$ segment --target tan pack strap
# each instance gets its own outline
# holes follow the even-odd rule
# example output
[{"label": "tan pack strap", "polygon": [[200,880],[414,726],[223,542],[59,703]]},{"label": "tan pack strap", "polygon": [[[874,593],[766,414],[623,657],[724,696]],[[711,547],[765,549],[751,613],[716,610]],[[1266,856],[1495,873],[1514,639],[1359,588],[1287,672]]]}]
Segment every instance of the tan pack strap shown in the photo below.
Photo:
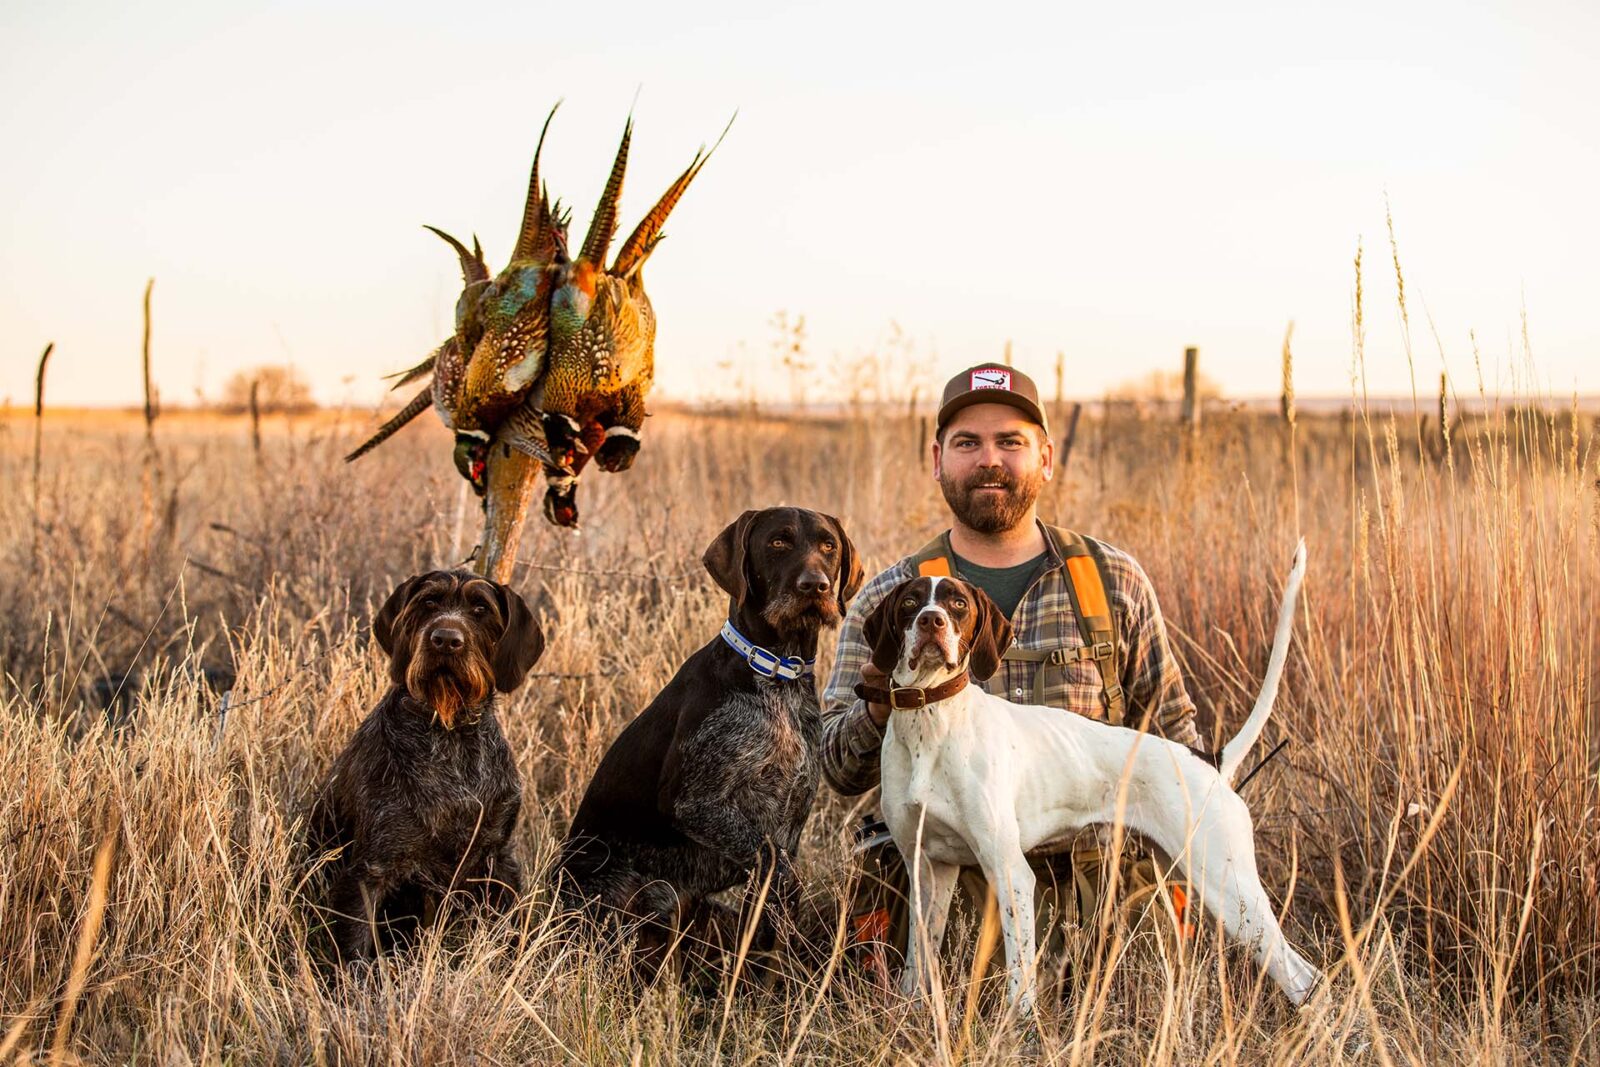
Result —
[{"label": "tan pack strap", "polygon": [[1059,667],[1068,663],[1087,660],[1097,660],[1112,653],[1111,642],[1107,641],[1093,646],[1063,647],[1053,649],[1027,650],[1013,646],[1003,655],[1002,659],[1026,662],[1041,663]]},{"label": "tan pack strap", "polygon": [[1103,642],[1095,646],[1061,647],[1050,649],[1022,649],[1013,644],[1003,655],[1003,660],[1037,663],[1041,665],[1034,673],[1032,702],[1036,705],[1043,705],[1045,701],[1047,676],[1045,666],[1060,668],[1071,662],[1086,661],[1095,661],[1112,653],[1110,642]]},{"label": "tan pack strap", "polygon": [[1069,575],[1068,588],[1085,648],[1095,663],[1102,678],[1102,699],[1108,722],[1126,725],[1127,713],[1125,694],[1120,684],[1120,651],[1102,573],[1102,561],[1091,540],[1075,532],[1055,527],[1047,527],[1057,538]]}]

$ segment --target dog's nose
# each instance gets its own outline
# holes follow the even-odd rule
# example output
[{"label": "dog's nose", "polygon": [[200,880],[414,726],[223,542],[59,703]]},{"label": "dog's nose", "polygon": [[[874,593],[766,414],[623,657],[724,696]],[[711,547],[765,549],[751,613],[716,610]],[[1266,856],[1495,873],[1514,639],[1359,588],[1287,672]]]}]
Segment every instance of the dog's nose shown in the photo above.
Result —
[{"label": "dog's nose", "polygon": [[919,615],[917,621],[918,628],[925,631],[935,631],[942,630],[946,625],[946,620],[943,612],[926,612]]},{"label": "dog's nose", "polygon": [[429,640],[432,647],[436,650],[442,652],[459,652],[465,647],[465,634],[459,629],[447,626],[439,626],[430,631]]},{"label": "dog's nose", "polygon": [[831,583],[826,574],[816,571],[811,571],[801,575],[797,581],[797,587],[801,593],[809,595],[827,592],[831,587]]}]

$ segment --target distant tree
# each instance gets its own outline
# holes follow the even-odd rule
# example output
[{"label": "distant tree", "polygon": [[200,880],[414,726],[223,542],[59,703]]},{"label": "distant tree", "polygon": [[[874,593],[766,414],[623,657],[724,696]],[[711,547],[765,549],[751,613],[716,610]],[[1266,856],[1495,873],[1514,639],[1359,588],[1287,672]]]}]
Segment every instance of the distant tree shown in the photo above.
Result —
[{"label": "distant tree", "polygon": [[778,310],[770,321],[775,335],[771,345],[776,364],[787,371],[789,379],[789,395],[785,398],[790,405],[803,408],[806,402],[806,387],[815,365],[806,356],[806,331],[804,314],[791,319],[786,310]]},{"label": "distant tree", "polygon": [[239,412],[248,410],[252,383],[258,382],[258,402],[261,413],[298,413],[314,410],[316,406],[309,386],[294,367],[283,365],[264,365],[235,373],[224,384],[219,408],[226,411]]}]

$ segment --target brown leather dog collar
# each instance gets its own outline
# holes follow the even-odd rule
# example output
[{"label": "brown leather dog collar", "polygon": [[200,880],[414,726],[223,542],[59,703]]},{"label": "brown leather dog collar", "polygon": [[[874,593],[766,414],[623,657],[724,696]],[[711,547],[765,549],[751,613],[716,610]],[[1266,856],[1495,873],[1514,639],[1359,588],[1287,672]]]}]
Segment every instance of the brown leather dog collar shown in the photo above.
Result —
[{"label": "brown leather dog collar", "polygon": [[853,690],[857,696],[871,703],[885,704],[895,711],[918,710],[951,697],[967,686],[970,679],[968,672],[964,671],[945,682],[930,688],[902,687],[896,686],[886,689],[870,686],[863,682],[856,685]]}]

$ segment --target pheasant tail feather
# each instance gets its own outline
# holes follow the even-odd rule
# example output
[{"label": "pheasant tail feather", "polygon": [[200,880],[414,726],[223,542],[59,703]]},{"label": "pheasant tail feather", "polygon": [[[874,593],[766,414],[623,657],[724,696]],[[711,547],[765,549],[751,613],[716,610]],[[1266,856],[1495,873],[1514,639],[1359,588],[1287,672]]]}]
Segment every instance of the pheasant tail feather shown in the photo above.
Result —
[{"label": "pheasant tail feather", "polygon": [[431,385],[415,396],[401,411],[388,421],[370,438],[358,448],[345,457],[345,462],[352,462],[376,448],[432,404],[433,391]]},{"label": "pheasant tail feather", "polygon": [[679,176],[651,209],[619,250],[616,259],[609,273],[619,277],[628,278],[640,268],[661,237],[661,231],[669,215],[699,172],[709,160],[733,123],[732,119],[709,151],[700,151],[683,174]]},{"label": "pheasant tail feather", "polygon": [[531,171],[522,225],[511,259],[515,262],[537,257],[542,246],[548,242],[551,225],[549,206],[544,196],[539,176],[540,158],[544,141],[551,121],[560,105],[559,100],[547,117],[542,128]]}]

